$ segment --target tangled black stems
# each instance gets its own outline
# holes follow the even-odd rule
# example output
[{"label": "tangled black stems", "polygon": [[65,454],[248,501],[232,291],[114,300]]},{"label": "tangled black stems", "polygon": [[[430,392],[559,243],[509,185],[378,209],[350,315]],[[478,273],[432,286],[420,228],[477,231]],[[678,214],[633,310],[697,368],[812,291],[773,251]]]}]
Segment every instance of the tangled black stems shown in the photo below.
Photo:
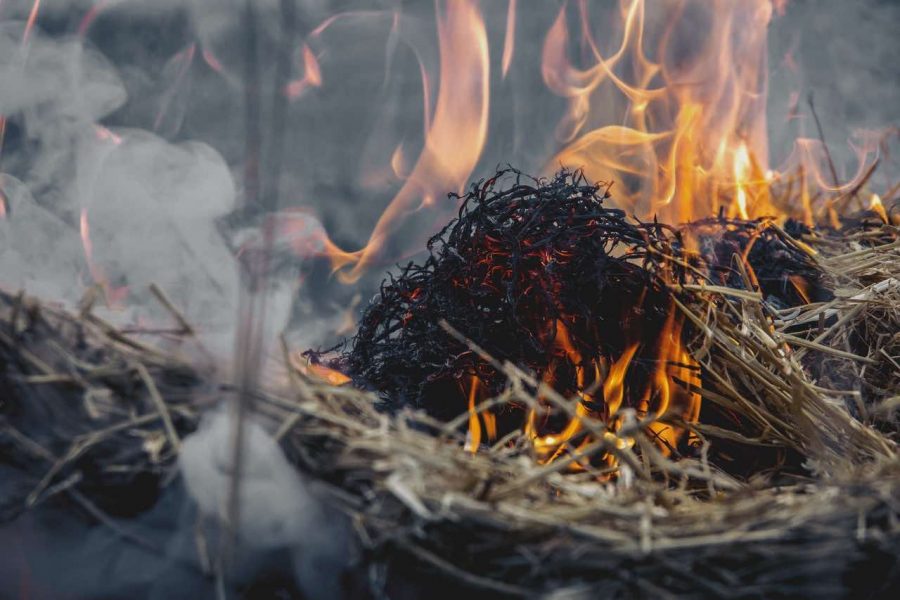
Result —
[{"label": "tangled black stems", "polygon": [[[575,395],[577,359],[615,361],[629,345],[639,345],[626,377],[624,405],[637,405],[658,365],[660,333],[673,307],[672,298],[680,284],[703,280],[740,287],[744,284],[731,265],[760,224],[711,219],[696,226],[703,231],[689,231],[698,238],[702,253],[685,253],[684,230],[658,223],[641,223],[628,218],[623,210],[605,206],[609,188],[588,182],[580,171],[564,170],[551,179],[535,179],[510,168],[477,183],[462,198],[458,217],[428,242],[429,257],[421,264],[411,263],[382,284],[379,297],[365,310],[358,332],[336,364],[359,384],[379,391],[387,410],[409,405],[424,409],[437,418],[448,420],[466,410],[467,391],[474,375],[478,377],[484,397],[501,392],[507,379],[446,333],[439,321],[445,320],[500,361],[510,361],[541,376],[553,367],[554,384],[562,394]],[[793,245],[776,242],[780,235],[775,230],[758,234],[748,255],[752,264],[757,253],[764,271],[772,250],[784,251],[807,272],[809,266]],[[521,426],[524,413],[512,405],[497,415],[500,432]],[[556,333],[563,326],[576,352],[561,352]]]}]

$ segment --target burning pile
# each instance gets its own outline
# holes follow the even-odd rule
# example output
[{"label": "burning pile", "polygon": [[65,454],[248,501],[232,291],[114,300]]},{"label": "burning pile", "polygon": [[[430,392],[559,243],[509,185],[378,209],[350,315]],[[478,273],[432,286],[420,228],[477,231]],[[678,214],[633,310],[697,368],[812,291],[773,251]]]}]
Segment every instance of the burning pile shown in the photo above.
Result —
[{"label": "burning pile", "polygon": [[[703,387],[703,371],[687,347],[699,334],[677,305],[698,305],[697,290],[727,287],[753,296],[760,289],[772,309],[808,303],[810,296],[829,298],[825,277],[812,258],[814,251],[788,237],[772,222],[710,219],[677,229],[656,223],[641,223],[604,204],[610,190],[587,182],[581,173],[564,171],[551,180],[536,180],[509,169],[475,186],[462,201],[459,217],[428,243],[430,255],[423,265],[411,264],[382,286],[380,297],[366,310],[352,346],[335,366],[353,374],[358,384],[376,388],[389,410],[412,405],[447,423],[467,414],[467,449],[476,453],[482,444],[506,443],[519,431],[532,443],[536,460],[546,463],[565,455],[573,456],[572,468],[597,470],[598,475],[614,472],[617,462],[610,453],[583,454],[593,444],[634,444],[634,439],[615,437],[630,414],[644,425],[664,457],[696,456],[700,438],[688,433],[701,415],[700,391]],[[503,395],[509,381],[501,363],[515,364],[534,376],[533,403],[490,401]],[[713,405],[704,410],[704,422],[730,425],[747,435],[748,424]],[[605,424],[608,431],[590,431],[583,423],[586,416]]]},{"label": "burning pile", "polygon": [[[84,262],[61,269],[104,289],[108,305],[137,305],[135,267],[148,259],[124,231],[152,223],[156,278],[169,275],[197,316],[237,295],[236,384],[224,384],[194,351],[206,321],[195,329],[154,284],[150,289],[178,325],[175,329],[136,325],[120,329],[96,315],[91,301],[73,313],[0,291],[0,470],[4,487],[0,523],[29,508],[86,512],[92,523],[169,564],[176,543],[121,525],[168,511],[167,501],[199,508],[193,540],[180,567],[222,591],[229,582],[247,596],[334,597],[337,592],[313,583],[345,568],[367,597],[418,597],[430,592],[539,597],[730,596],[735,592],[772,597],[874,595],[900,585],[900,460],[897,453],[900,370],[900,246],[894,185],[863,200],[876,167],[888,159],[887,131],[855,135],[856,174],[834,160],[810,98],[818,140],[807,138],[797,88],[787,103],[791,155],[771,161],[789,147],[769,140],[767,27],[786,2],[726,1],[562,3],[545,24],[524,20],[515,0],[507,2],[502,56],[491,42],[488,2],[435,3],[436,30],[422,28],[419,10],[352,11],[330,15],[315,27],[288,2],[258,21],[251,1],[230,28],[219,13],[167,65],[173,81],[162,96],[154,131],[179,123],[160,143],[106,128],[118,99],[95,100],[113,78],[84,76],[87,86],[45,86],[47,73],[88,74],[96,61],[81,45],[43,44],[36,0],[22,30],[0,39],[12,60],[0,62],[8,89],[36,87],[1,104],[0,147],[26,180],[3,177],[0,218],[14,251],[4,265],[20,282],[33,279],[20,257],[38,258],[65,232],[80,237]],[[506,169],[458,196],[459,216],[428,242],[428,258],[391,276],[364,314],[357,334],[335,359],[313,351],[303,367],[282,336],[284,363],[266,362],[267,296],[300,258],[315,263],[304,289],[329,277],[348,285],[424,242],[424,221],[444,220],[458,205],[437,200],[498,160],[563,171],[547,180]],[[221,170],[223,187],[186,186],[185,154],[169,146],[181,138],[194,59],[218,84],[208,96],[232,104],[237,72],[232,31],[246,37],[243,162],[197,159],[198,182]],[[243,585],[231,551],[246,543],[305,559],[267,594]],[[367,237],[307,201],[343,196],[391,199]],[[247,272],[231,278],[224,244],[205,245],[213,220],[233,198],[231,168],[244,191],[241,207],[220,221]],[[378,82],[373,86],[335,70],[384,25],[384,56],[385,78],[366,62],[347,62]],[[393,121],[408,110],[410,64],[422,80],[422,113],[413,125]],[[374,132],[365,144],[323,127],[340,152],[327,152],[311,122]],[[200,415],[221,397],[233,398],[234,414],[209,424]],[[320,150],[322,155],[292,163],[293,178],[281,180],[288,147]],[[182,258],[208,255],[210,270],[201,286]],[[551,132],[542,106],[566,106]],[[361,556],[341,546],[345,518]],[[43,152],[64,138],[79,141],[61,155]],[[82,20],[82,38],[101,9],[100,3]],[[54,224],[39,238],[21,224]],[[132,166],[158,163],[167,169],[147,175]],[[271,111],[268,107],[266,62],[272,64]],[[262,525],[244,529],[244,517],[257,513]],[[385,91],[382,108],[364,89]],[[269,576],[250,567],[250,586]],[[215,487],[198,485],[208,465]],[[278,37],[259,27],[279,20]],[[287,496],[284,513],[267,501]],[[264,499],[254,512],[244,496]]]}]

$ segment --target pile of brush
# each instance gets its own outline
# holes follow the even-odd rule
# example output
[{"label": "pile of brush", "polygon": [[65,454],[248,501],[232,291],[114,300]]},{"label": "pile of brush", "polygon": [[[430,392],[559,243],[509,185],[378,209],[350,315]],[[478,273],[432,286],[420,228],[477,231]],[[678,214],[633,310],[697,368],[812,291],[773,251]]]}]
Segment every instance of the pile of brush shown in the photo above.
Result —
[{"label": "pile of brush", "polygon": [[[577,398],[581,413],[590,413],[610,426],[618,410],[633,409],[646,418],[653,399],[661,392],[658,373],[676,365],[665,403],[671,408],[660,417],[676,429],[697,420],[699,391],[723,395],[722,383],[685,355],[666,354],[662,347],[677,337],[677,345],[707,344],[705,329],[692,315],[725,308],[721,295],[762,300],[767,312],[832,298],[829,278],[808,246],[791,238],[772,221],[741,221],[717,217],[676,228],[629,219],[623,211],[605,206],[609,191],[586,181],[579,172],[563,171],[550,180],[534,179],[509,169],[475,185],[462,200],[459,217],[428,242],[429,258],[422,264],[411,263],[382,286],[379,296],[366,310],[349,348],[328,366],[352,375],[358,386],[377,391],[384,406],[392,411],[410,405],[445,423],[468,411],[480,414],[489,443],[506,438],[537,420],[533,402],[489,402],[486,411],[471,411],[474,400],[494,399],[508,389],[508,375],[497,363],[512,363],[534,378],[526,390],[531,397],[543,396],[542,383],[564,398]],[[800,456],[777,451],[737,449],[732,438],[714,446],[713,463],[730,462],[729,471],[747,474]],[[706,403],[700,413],[700,422],[727,428],[744,437],[756,438],[768,427],[716,403]],[[558,434],[572,421],[571,408],[550,405],[532,430]],[[697,455],[697,436],[671,436],[661,449],[677,457]],[[603,385],[617,360],[626,357],[621,394]],[[583,428],[566,450],[585,442],[590,433]],[[739,315],[727,315],[733,325]]]},{"label": "pile of brush", "polygon": [[[714,219],[682,229],[637,222],[604,204],[605,191],[568,172],[546,182],[507,173],[475,186],[464,200],[459,219],[432,241],[430,259],[390,280],[363,318],[359,334],[335,366],[349,369],[358,386],[334,386],[311,378],[286,359],[289,377],[257,395],[255,405],[296,468],[328,486],[336,505],[350,516],[362,551],[358,571],[373,597],[402,593],[405,585],[467,593],[473,597],[721,596],[878,596],[900,586],[900,460],[896,445],[900,381],[900,231],[886,225],[831,237],[806,230],[789,235],[773,223]],[[191,432],[205,404],[201,390],[221,390],[213,374],[194,367],[178,351],[135,340],[148,334],[118,330],[85,309],[74,315],[19,295],[0,295],[1,467],[18,481],[16,493],[5,492],[4,517],[41,502],[75,503],[105,526],[121,528],[122,517],[145,507],[121,504],[123,498],[151,503],[174,469],[181,437]],[[578,411],[587,391],[551,385],[544,376],[561,321],[585,354],[620,356],[634,330],[650,339],[672,314],[679,321],[692,375],[674,382],[703,402],[698,421],[672,416],[669,424],[690,430],[692,452],[664,452],[653,438],[648,417],[636,408],[639,384],[624,402],[614,429],[602,410]],[[533,438],[522,425],[525,408],[540,404],[578,421],[594,442],[550,461],[535,461]],[[503,435],[474,452],[464,452],[472,410],[502,416]],[[615,457],[616,474],[602,478],[571,465],[594,454]],[[475,374],[486,388],[471,410],[461,383]],[[189,328],[172,308],[179,331],[171,335],[190,337]],[[635,369],[654,369],[649,359]]]}]

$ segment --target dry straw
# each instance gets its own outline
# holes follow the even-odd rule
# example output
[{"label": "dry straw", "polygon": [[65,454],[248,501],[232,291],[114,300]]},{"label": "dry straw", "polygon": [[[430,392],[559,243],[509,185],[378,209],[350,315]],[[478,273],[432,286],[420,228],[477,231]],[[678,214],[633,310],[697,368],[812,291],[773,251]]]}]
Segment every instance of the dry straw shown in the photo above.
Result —
[{"label": "dry straw", "polygon": [[[704,399],[741,416],[756,436],[701,424],[693,426],[702,448],[698,458],[671,461],[643,435],[643,424],[631,413],[616,434],[586,417],[585,426],[598,441],[546,465],[535,463],[530,442],[516,433],[477,454],[463,452],[465,416],[445,424],[408,410],[390,414],[377,411],[373,395],[345,386],[329,386],[309,378],[288,359],[287,377],[273,377],[255,405],[298,468],[321,480],[355,525],[373,591],[387,578],[425,573],[436,584],[449,581],[486,594],[564,598],[619,595],[732,597],[737,589],[752,596],[841,595],[857,591],[876,592],[899,581],[896,556],[900,555],[900,472],[894,419],[900,404],[900,241],[872,246],[870,233],[846,237],[839,246],[807,239],[826,251],[815,257],[837,288],[835,300],[776,312],[754,294],[713,286],[686,286],[678,307],[699,331],[690,348],[711,385],[697,391]],[[3,501],[4,518],[51,499],[68,498],[132,542],[150,546],[111,517],[103,498],[111,487],[127,488],[141,472],[155,475],[162,484],[173,469],[181,437],[195,428],[207,389],[220,393],[213,374],[198,367],[190,326],[158,289],[153,292],[178,325],[169,331],[123,331],[95,316],[90,301],[76,314],[21,295],[0,294],[0,353],[4,391],[0,427],[4,463],[23,473],[22,494]],[[706,457],[721,439],[742,444],[748,450],[780,447],[802,458],[805,475],[740,477],[715,467]],[[510,381],[504,392],[481,407],[507,402],[535,403],[531,390],[541,385],[514,364],[496,364]],[[615,452],[621,471],[613,481],[596,472],[567,473],[566,465],[586,454]],[[543,388],[541,393],[563,411],[574,411],[574,401]],[[47,419],[44,427],[18,417],[25,413]],[[878,239],[893,238],[898,232],[885,226]],[[633,437],[635,445],[616,444],[616,437]]]}]

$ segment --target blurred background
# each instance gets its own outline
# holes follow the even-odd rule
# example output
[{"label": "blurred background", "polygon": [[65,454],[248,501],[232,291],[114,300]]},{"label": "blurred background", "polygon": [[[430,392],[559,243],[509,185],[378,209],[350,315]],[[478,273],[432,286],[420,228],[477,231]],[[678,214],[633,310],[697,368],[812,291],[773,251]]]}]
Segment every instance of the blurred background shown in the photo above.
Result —
[{"label": "blurred background", "polygon": [[[273,288],[273,322],[290,321],[294,344],[325,347],[352,333],[352,322],[390,268],[422,254],[425,240],[453,216],[457,203],[443,196],[507,163],[529,173],[546,174],[556,167],[551,160],[562,147],[558,128],[568,103],[546,86],[540,67],[544,41],[562,6],[570,28],[571,60],[590,62],[578,20],[579,2],[481,2],[488,60],[486,72],[472,68],[463,55],[477,39],[446,40],[460,59],[443,89],[439,27],[453,1],[257,0],[250,14],[242,0],[4,0],[1,4],[0,110],[5,127],[0,166],[6,205],[17,226],[5,232],[0,278],[9,288],[20,284],[49,297],[73,302],[91,282],[101,283],[111,306],[126,296],[134,306],[149,281],[158,282],[202,329],[219,335],[222,348],[230,344],[236,281],[233,254],[253,246],[261,211],[247,211],[241,202],[249,187],[264,210],[282,215]],[[846,142],[857,129],[896,126],[900,121],[897,99],[900,3],[884,0],[783,0],[776,2],[769,32],[769,135],[772,164],[787,156],[797,135],[815,136],[806,98],[813,93],[827,141],[842,172],[854,170],[854,152]],[[485,129],[450,131],[437,154],[460,159],[451,176],[404,187],[425,147],[425,133],[440,101],[486,111]],[[332,262],[320,256],[328,240],[348,253],[363,248],[397,193],[405,197],[402,217],[377,236],[378,249],[352,277],[335,277]],[[587,1],[595,43],[608,56],[619,46],[618,1]],[[647,11],[650,28],[663,22],[676,2],[662,0]],[[477,94],[480,80],[487,79],[486,102],[474,97],[460,104],[453,96]],[[257,125],[248,129],[247,73],[255,83],[250,112]],[[255,30],[253,68],[247,71],[249,23]],[[259,150],[248,170],[248,143]]]}]

